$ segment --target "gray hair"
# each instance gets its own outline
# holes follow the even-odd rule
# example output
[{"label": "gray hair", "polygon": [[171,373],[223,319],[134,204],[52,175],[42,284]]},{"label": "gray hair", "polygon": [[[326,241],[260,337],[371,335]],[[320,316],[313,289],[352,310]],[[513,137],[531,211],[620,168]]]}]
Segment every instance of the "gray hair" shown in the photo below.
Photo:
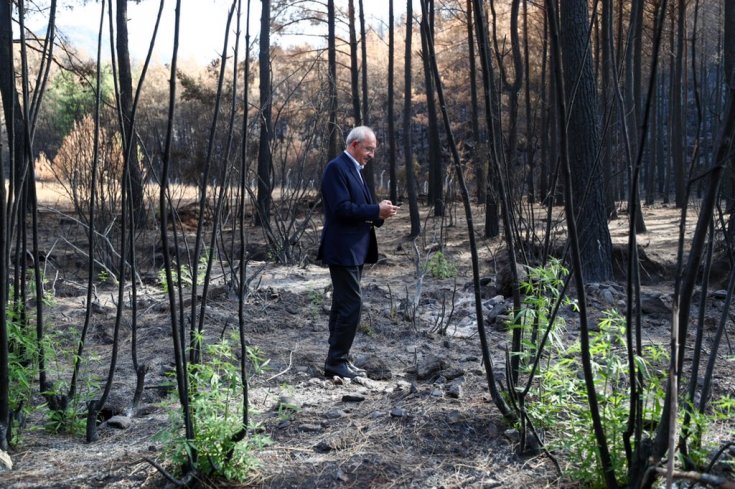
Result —
[{"label": "gray hair", "polygon": [[362,142],[370,136],[375,137],[374,131],[370,127],[366,126],[357,126],[352,129],[349,133],[346,139],[346,146],[350,146],[353,141]]}]

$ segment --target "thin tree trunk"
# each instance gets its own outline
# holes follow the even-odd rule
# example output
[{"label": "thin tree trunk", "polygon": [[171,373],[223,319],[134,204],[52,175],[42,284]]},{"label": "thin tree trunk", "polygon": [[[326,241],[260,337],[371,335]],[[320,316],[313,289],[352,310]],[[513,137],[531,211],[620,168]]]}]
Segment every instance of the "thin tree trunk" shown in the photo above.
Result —
[{"label": "thin tree trunk", "polygon": [[[117,40],[116,45],[121,108],[124,122],[123,131],[123,148],[132,143],[135,148],[135,143],[127,142],[138,140],[133,131],[132,108],[133,98],[132,75],[129,48],[129,40],[127,23],[128,17],[127,10],[128,0],[117,0],[116,22],[117,32]],[[128,153],[130,159],[127,163],[130,174],[130,180],[131,200],[134,212],[133,217],[133,231],[137,227],[145,226],[146,214],[143,186],[143,179],[138,158],[138,151],[132,151]]]},{"label": "thin tree trunk", "polygon": [[[0,2],[0,95],[2,96],[9,147],[10,160],[12,163],[14,154],[13,139],[15,133],[14,122],[15,118],[13,109],[15,105],[14,66],[12,52],[12,2]],[[0,450],[8,451],[8,442],[10,417],[9,396],[9,360],[7,314],[7,303],[8,295],[7,282],[4,278],[0,283]],[[7,200],[5,185],[0,185],[0,270],[7,271],[9,251],[7,210],[6,205]],[[0,138],[0,174],[5,182],[5,166],[2,160],[3,154],[2,141]]]},{"label": "thin tree trunk", "polygon": [[338,154],[338,146],[339,130],[337,124],[337,111],[338,107],[337,90],[336,65],[336,46],[335,23],[335,11],[334,0],[327,0],[328,45],[328,131],[328,148],[327,161],[333,159]]},{"label": "thin tree trunk", "polygon": [[[233,441],[238,441],[237,436],[246,436],[249,423],[249,390],[245,330],[245,319],[244,308],[246,299],[245,295],[246,289],[246,265],[245,208],[247,153],[249,139],[248,122],[248,110],[243,110],[243,140],[241,144],[239,218],[239,236],[240,240],[239,255],[238,327],[238,335],[240,343],[240,374],[243,392],[243,417],[241,431],[233,437]],[[244,73],[243,90],[243,107],[249,107],[250,61],[250,14],[251,0],[247,0]],[[241,6],[238,2],[238,11]]]},{"label": "thin tree trunk", "polygon": [[[86,333],[90,323],[92,303],[94,268],[94,252],[95,230],[94,215],[96,195],[97,173],[99,161],[100,132],[101,78],[101,55],[105,8],[105,1],[102,1],[98,36],[96,74],[96,96],[95,105],[93,155],[91,183],[91,192],[89,206],[90,219],[89,223],[88,278],[84,325],[82,330]],[[113,357],[104,392],[100,399],[87,401],[88,412],[86,430],[86,441],[89,443],[98,440],[96,423],[97,415],[102,408],[109,392],[112,380],[113,366],[117,351],[117,342],[115,341],[113,347]],[[78,356],[80,362],[82,355],[81,350],[85,341],[84,333],[80,342]],[[121,265],[120,274],[120,284],[124,283],[124,269]],[[122,221],[123,225],[122,242],[125,243],[124,224],[124,215]],[[121,263],[124,263],[125,255],[121,253]],[[119,305],[116,318],[120,317]],[[74,379],[70,391],[75,387]],[[115,333],[120,330],[115,327]],[[75,374],[79,371],[75,367]],[[70,393],[69,398],[74,398]],[[124,194],[122,200],[126,200]],[[123,290],[121,285],[119,290]]]},{"label": "thin tree trunk", "polygon": [[271,118],[272,106],[270,60],[270,20],[271,0],[261,0],[260,42],[259,46],[260,96],[260,133],[258,149],[258,188],[257,201],[258,211],[256,215],[256,225],[269,226],[271,201],[271,173],[272,159],[271,155],[272,123]]},{"label": "thin tree trunk", "polygon": [[[610,102],[613,98],[614,70],[616,70],[614,54],[613,21],[613,0],[602,0],[601,33],[601,52],[602,56],[601,65],[601,107],[611,112],[605,119],[611,121],[616,110],[614,104]],[[605,185],[605,203],[608,214],[612,215],[616,210],[615,204],[616,200],[613,165],[615,164],[613,156],[615,134],[611,124],[607,124],[608,129],[603,132],[601,160]]]},{"label": "thin tree trunk", "polygon": [[411,226],[410,237],[416,237],[420,234],[421,229],[416,182],[413,166],[412,139],[412,129],[411,125],[412,113],[412,76],[411,71],[412,49],[412,27],[413,23],[412,0],[407,0],[406,15],[405,68],[404,73],[405,81],[403,123],[404,131],[404,151],[406,178]]},{"label": "thin tree trunk", "polygon": [[525,113],[526,121],[525,136],[526,146],[525,150],[527,171],[526,184],[528,202],[532,204],[536,202],[535,180],[535,145],[534,143],[536,139],[534,125],[532,118],[531,84],[530,73],[530,59],[529,40],[528,17],[528,1],[524,0],[523,7],[523,41],[524,85]]},{"label": "thin tree trunk", "polygon": [[427,54],[431,49],[428,44],[433,37],[433,2],[429,0],[426,14],[422,14],[421,24],[422,57],[426,94],[426,104],[428,124],[428,151],[427,156],[429,176],[429,184],[428,201],[434,208],[434,216],[444,216],[443,173],[441,159],[441,147],[435,98],[434,81],[431,71],[431,64]]},{"label": "thin tree trunk", "polygon": [[724,27],[724,41],[723,45],[724,49],[724,66],[726,83],[730,83],[735,77],[735,2],[728,0],[722,0],[724,4],[724,11],[723,15]]},{"label": "thin tree trunk", "polygon": [[[160,230],[163,254],[164,268],[167,284],[174,284],[173,271],[175,267],[171,259],[168,232],[168,217],[170,211],[167,202],[168,187],[169,183],[168,177],[171,162],[176,94],[177,57],[179,44],[181,0],[176,0],[173,49],[169,80],[169,97],[168,120],[164,149],[162,157],[161,182],[159,197]],[[183,422],[186,439],[191,440],[195,439],[195,434],[189,398],[189,385],[187,361],[184,349],[184,341],[177,314],[178,309],[175,288],[168,286],[168,296],[177,385],[177,390],[182,411]],[[190,477],[194,470],[198,457],[196,447],[191,447],[187,461],[184,465],[184,470]]]},{"label": "thin tree trunk", "polygon": [[[492,96],[491,90],[494,78],[490,61],[489,42],[481,0],[473,0],[473,6],[476,22],[475,21],[483,78],[483,85],[485,100],[485,111],[486,121],[490,134],[490,138],[493,143],[490,147],[490,154],[491,160],[496,162],[497,168],[502,157],[502,145],[498,143],[500,138],[499,129],[493,117],[496,110],[493,106],[495,101]],[[513,303],[513,315],[520,310],[521,303],[519,282],[516,264],[516,253],[511,216],[512,211],[508,201],[505,182],[499,169],[495,168],[494,174],[499,176],[497,180],[498,197],[503,207],[504,238],[511,276]],[[496,381],[491,377],[492,373],[486,359],[486,369],[487,381],[489,385]],[[507,381],[514,382],[516,373],[513,378]],[[497,405],[499,400],[494,399]]]},{"label": "thin tree trunk", "polygon": [[[489,39],[483,6],[473,0],[473,8],[478,47],[483,79],[483,90],[486,122],[489,137],[488,145],[489,161],[489,184],[500,185],[500,169],[502,156],[502,136],[499,121],[499,103],[497,99],[495,85],[495,77],[492,66]],[[492,238],[500,235],[499,224],[499,209],[497,192],[488,192],[485,207],[485,238]],[[511,233],[511,229],[506,229],[506,233]]]},{"label": "thin tree trunk", "polygon": [[[500,54],[502,52],[498,44],[498,32],[494,4],[494,0],[490,0],[492,14],[493,38],[502,87],[508,94],[508,106],[507,117],[500,118],[501,121],[507,119],[507,140],[504,165],[499,165],[499,171],[506,174],[506,181],[511,182],[510,175],[514,173],[510,168],[516,165],[516,157],[518,134],[518,120],[519,94],[523,79],[523,65],[518,34],[518,23],[520,0],[512,0],[510,10],[510,29],[513,77],[511,82],[503,60]],[[515,201],[512,194],[515,190],[511,184],[507,187],[508,197],[511,202]]]},{"label": "thin tree trunk", "polygon": [[396,165],[395,109],[394,104],[395,87],[394,86],[395,56],[395,39],[394,16],[394,0],[389,0],[389,43],[388,47],[389,51],[388,72],[388,92],[387,96],[388,104],[387,110],[388,140],[388,155],[390,187],[390,199],[394,204],[399,202]]},{"label": "thin tree trunk", "polygon": [[357,43],[355,24],[355,17],[354,0],[348,0],[348,7],[349,33],[350,63],[351,95],[354,126],[359,126],[363,125],[363,121],[361,111],[360,96],[359,73]]},{"label": "thin tree trunk", "polygon": [[479,106],[477,90],[477,76],[475,46],[475,41],[472,8],[472,0],[466,0],[467,32],[469,59],[469,71],[471,99],[471,138],[472,148],[471,155],[475,170],[477,203],[483,206],[486,202],[487,196],[487,160],[480,152],[478,146],[480,140],[479,117]]},{"label": "thin tree trunk", "polygon": [[682,208],[685,204],[685,175],[684,140],[686,132],[684,117],[684,106],[686,97],[683,93],[684,89],[683,85],[685,82],[682,78],[684,74],[685,39],[686,31],[685,23],[686,11],[686,0],[678,0],[676,11],[677,17],[676,47],[674,63],[674,72],[672,80],[671,122],[671,147],[675,189],[675,204],[677,208]]},{"label": "thin tree trunk", "polygon": [[[362,117],[364,126],[370,126],[371,120],[369,112],[368,79],[367,36],[363,4],[363,0],[359,0],[359,15],[361,39],[361,52],[362,64],[361,77],[362,99]],[[375,165],[367,165],[363,172],[363,176],[366,184],[372,195],[374,200],[377,201],[375,183]]]}]

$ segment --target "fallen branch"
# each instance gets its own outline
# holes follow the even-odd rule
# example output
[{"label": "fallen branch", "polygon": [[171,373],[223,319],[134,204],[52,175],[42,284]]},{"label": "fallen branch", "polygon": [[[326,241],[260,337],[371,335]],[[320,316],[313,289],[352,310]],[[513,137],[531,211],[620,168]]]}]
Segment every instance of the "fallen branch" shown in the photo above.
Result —
[{"label": "fallen branch", "polygon": [[[680,471],[674,470],[672,474],[674,479],[681,479],[706,484],[716,488],[727,489],[735,489],[735,482],[722,477],[707,473],[703,473],[691,471]],[[668,471],[664,468],[656,467],[654,471],[660,475],[666,476]]]},{"label": "fallen branch", "polygon": [[291,350],[289,356],[289,363],[287,367],[282,371],[274,375],[267,379],[266,378],[266,382],[268,382],[284,374],[290,370],[292,365],[293,350]]}]

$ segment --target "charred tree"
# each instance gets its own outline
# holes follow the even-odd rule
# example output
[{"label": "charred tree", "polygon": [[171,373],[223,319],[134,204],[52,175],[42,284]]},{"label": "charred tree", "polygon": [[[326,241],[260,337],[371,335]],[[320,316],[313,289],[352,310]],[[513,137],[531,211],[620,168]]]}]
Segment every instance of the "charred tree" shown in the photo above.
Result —
[{"label": "charred tree", "polygon": [[270,219],[271,197],[271,176],[272,158],[271,151],[272,129],[272,101],[270,59],[270,0],[261,0],[260,36],[259,45],[259,58],[260,132],[258,150],[258,176],[256,225],[268,227]]},{"label": "charred tree", "polygon": [[[362,62],[361,77],[362,105],[361,109],[363,124],[367,126],[371,126],[371,120],[369,112],[368,81],[367,36],[363,4],[363,0],[358,1],[359,9],[360,32],[361,42],[361,58]],[[366,184],[372,194],[375,201],[377,201],[375,187],[375,165],[367,165],[363,173]]]},{"label": "charred tree", "polygon": [[475,170],[476,188],[476,196],[478,204],[485,204],[487,197],[487,160],[479,153],[478,142],[480,141],[479,116],[479,105],[477,89],[477,75],[474,32],[472,8],[472,0],[467,0],[466,7],[469,68],[471,103],[471,134],[468,141],[471,145],[471,154]]},{"label": "charred tree", "polygon": [[395,109],[394,105],[395,91],[394,82],[395,60],[395,37],[394,14],[394,0],[389,0],[389,41],[388,45],[389,53],[388,67],[387,108],[388,144],[389,186],[389,198],[394,204],[399,202],[397,179],[396,162]]},{"label": "charred tree", "polygon": [[328,135],[327,162],[332,159],[338,154],[338,141],[340,137],[337,122],[337,110],[338,106],[336,64],[336,46],[335,23],[335,11],[334,0],[327,0],[328,48],[328,126]]},{"label": "charred tree", "polygon": [[361,111],[359,81],[359,62],[357,46],[357,41],[355,23],[355,17],[354,0],[348,0],[348,7],[349,36],[350,58],[350,78],[351,82],[350,86],[354,126],[359,126],[363,125],[363,121]]},{"label": "charred tree", "polygon": [[598,158],[599,137],[598,132],[597,101],[589,42],[589,26],[587,4],[584,0],[569,0],[561,3],[560,14],[561,24],[565,26],[560,35],[566,104],[569,108],[568,127],[572,190],[576,203],[574,220],[578,223],[581,252],[581,269],[586,281],[604,281],[612,279],[612,244],[607,222],[607,216],[602,184],[602,173]]},{"label": "charred tree", "polygon": [[412,56],[412,31],[413,23],[412,0],[407,0],[406,17],[405,63],[404,78],[405,82],[404,97],[403,128],[404,128],[404,159],[406,175],[406,183],[408,196],[411,227],[409,236],[413,238],[419,236],[421,229],[416,180],[413,164],[412,135],[412,76],[411,72]]},{"label": "charred tree", "polygon": [[433,41],[434,19],[434,9],[433,0],[428,0],[426,12],[422,12],[421,23],[422,61],[424,74],[427,118],[428,146],[427,160],[428,164],[429,184],[428,201],[434,208],[434,216],[444,216],[443,174],[444,174],[441,155],[441,148],[435,94],[435,85],[428,53],[434,48],[428,44]]},{"label": "charred tree", "polygon": [[[116,21],[116,45],[120,102],[123,119],[123,146],[127,147],[130,143],[135,149],[137,138],[133,129],[133,91],[131,66],[129,46],[127,0],[117,0]],[[127,163],[129,175],[129,184],[131,201],[133,208],[133,227],[145,226],[146,214],[143,186],[143,178],[138,157],[139,151],[130,151],[126,153],[129,159]]]}]

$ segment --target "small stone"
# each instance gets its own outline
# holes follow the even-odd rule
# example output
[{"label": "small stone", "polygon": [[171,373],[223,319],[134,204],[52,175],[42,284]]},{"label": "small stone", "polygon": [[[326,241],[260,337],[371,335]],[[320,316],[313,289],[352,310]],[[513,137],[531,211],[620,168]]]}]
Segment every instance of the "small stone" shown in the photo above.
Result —
[{"label": "small stone", "polygon": [[641,301],[640,305],[642,313],[647,314],[669,314],[672,312],[672,308],[658,295],[652,295],[646,294],[641,296]]},{"label": "small stone", "polygon": [[451,383],[447,391],[447,396],[451,398],[458,399],[462,397],[462,388],[461,383]]},{"label": "small stone", "polygon": [[299,426],[298,429],[303,432],[320,432],[324,429],[319,425],[306,423]]},{"label": "small stone", "polygon": [[498,318],[503,317],[507,314],[508,310],[508,306],[503,301],[494,305],[489,311],[486,315],[486,319],[488,323],[498,322]]},{"label": "small stone", "polygon": [[394,389],[397,391],[407,391],[411,390],[412,386],[412,383],[408,381],[404,380],[397,380]]},{"label": "small stone", "polygon": [[725,299],[727,296],[727,290],[716,290],[711,293],[712,297],[716,299]]},{"label": "small stone", "polygon": [[132,421],[129,417],[125,416],[113,416],[107,421],[107,425],[112,428],[120,429],[124,430],[130,428]]},{"label": "small stone", "polygon": [[338,419],[343,417],[347,415],[346,414],[343,410],[337,409],[332,409],[328,411],[327,411],[324,416],[329,419]]},{"label": "small stone", "polygon": [[371,419],[377,419],[382,417],[385,416],[385,413],[381,411],[374,411],[370,413],[368,417]]},{"label": "small stone", "polygon": [[454,367],[443,370],[438,374],[443,377],[448,381],[452,381],[459,378],[463,377],[465,373],[464,369],[455,367]]},{"label": "small stone", "polygon": [[290,426],[290,421],[288,420],[282,420],[277,424],[277,428],[280,429],[284,429]]},{"label": "small stone", "polygon": [[405,413],[403,409],[399,407],[395,407],[390,411],[390,415],[393,417],[402,417],[406,414]]},{"label": "small stone", "polygon": [[369,388],[373,389],[376,388],[376,382],[366,377],[357,377],[353,379],[353,383]]},{"label": "small stone", "polygon": [[438,372],[448,367],[447,362],[443,359],[433,355],[430,355],[418,362],[416,374],[419,380],[424,380],[428,379]]},{"label": "small stone", "polygon": [[447,415],[447,422],[450,424],[457,424],[461,422],[463,418],[462,417],[461,413],[457,410],[451,410]]},{"label": "small stone", "polygon": [[320,453],[326,453],[331,451],[333,449],[332,448],[327,441],[322,440],[314,447],[317,452]]},{"label": "small stone", "polygon": [[152,415],[156,413],[159,409],[159,407],[153,404],[146,404],[139,407],[134,414],[135,417],[144,417]]},{"label": "small stone", "polygon": [[606,289],[602,291],[602,298],[605,303],[610,305],[614,304],[614,299],[615,301],[613,294],[609,289]]},{"label": "small stone", "polygon": [[430,397],[441,398],[445,395],[441,389],[437,388],[436,388],[434,389],[433,389],[430,395],[432,396]]},{"label": "small stone", "polygon": [[12,470],[13,466],[12,460],[8,454],[4,451],[0,450],[0,473],[6,471]]},{"label": "small stone", "polygon": [[447,378],[441,375],[440,375],[434,380],[434,384],[435,384],[439,385],[444,384],[447,382]]},{"label": "small stone", "polygon": [[365,400],[365,396],[347,394],[342,397],[342,401],[345,402],[361,402]]},{"label": "small stone", "polygon": [[504,436],[510,440],[512,442],[519,442],[520,438],[520,435],[518,430],[512,428],[504,431]]}]

